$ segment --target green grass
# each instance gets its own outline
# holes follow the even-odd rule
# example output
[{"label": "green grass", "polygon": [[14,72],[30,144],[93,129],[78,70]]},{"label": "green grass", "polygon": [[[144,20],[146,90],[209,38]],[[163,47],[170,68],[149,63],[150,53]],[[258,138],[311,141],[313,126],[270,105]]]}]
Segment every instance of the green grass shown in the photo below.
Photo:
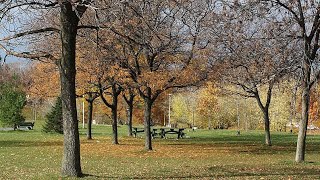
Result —
[{"label": "green grass", "polygon": [[[82,179],[211,179],[215,178],[220,179],[320,179],[320,135],[309,135],[307,141],[307,147],[306,162],[301,164],[294,163],[296,134],[272,132],[273,147],[263,145],[264,135],[262,131],[241,132],[241,136],[236,136],[236,131],[228,130],[198,130],[194,132],[186,130],[188,138],[176,140],[176,136],[172,135],[167,139],[161,139],[157,138],[152,141],[154,150],[150,152],[144,151],[144,139],[142,134],[137,138],[126,137],[127,127],[119,126],[119,139],[120,145],[111,145],[111,126],[93,126],[93,141],[87,141],[85,135],[85,130],[80,127],[82,171],[87,175]],[[59,179],[63,144],[62,135],[42,133],[40,123],[32,131],[0,132],[0,179]],[[66,180],[75,178],[62,178]]]}]

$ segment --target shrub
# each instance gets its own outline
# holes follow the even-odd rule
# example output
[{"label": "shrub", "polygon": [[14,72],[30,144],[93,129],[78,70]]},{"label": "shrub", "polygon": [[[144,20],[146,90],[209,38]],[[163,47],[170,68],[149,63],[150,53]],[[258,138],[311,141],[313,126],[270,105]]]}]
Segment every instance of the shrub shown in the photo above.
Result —
[{"label": "shrub", "polygon": [[46,115],[46,121],[43,127],[43,131],[47,133],[52,132],[54,132],[58,133],[63,134],[63,129],[62,112],[62,102],[60,97],[58,97],[55,104],[52,108],[50,112]]}]

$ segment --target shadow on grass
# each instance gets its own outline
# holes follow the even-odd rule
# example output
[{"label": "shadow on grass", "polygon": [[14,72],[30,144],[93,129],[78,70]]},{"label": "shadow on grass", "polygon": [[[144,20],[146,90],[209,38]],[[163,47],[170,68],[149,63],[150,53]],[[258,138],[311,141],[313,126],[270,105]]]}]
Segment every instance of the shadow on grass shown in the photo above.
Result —
[{"label": "shadow on grass", "polygon": [[270,168],[271,169],[265,168],[254,168],[250,169],[246,168],[236,168],[231,166],[229,167],[220,167],[216,166],[214,167],[210,167],[209,170],[210,171],[218,176],[223,177],[254,177],[275,176],[297,176],[301,177],[306,176],[319,176],[319,169],[317,168],[309,168],[299,167],[295,168],[291,167],[284,167],[280,169],[276,169]]},{"label": "shadow on grass", "polygon": [[97,175],[89,174],[84,174],[86,173],[82,174],[81,178],[104,178],[102,177]]},{"label": "shadow on grass", "polygon": [[164,174],[160,176],[152,176],[154,175],[148,176],[146,173],[146,176],[123,176],[93,175],[87,174],[82,177],[105,179],[197,179],[228,178],[238,178],[242,179],[249,178],[258,178],[271,177],[275,178],[292,176],[297,177],[319,177],[319,169],[306,169],[286,168],[280,169],[276,172],[269,170],[264,169],[261,171],[251,170],[236,169],[231,167],[229,168],[216,167],[212,167],[208,169],[212,172],[207,172],[201,175],[192,175],[188,174],[174,175],[168,175]]},{"label": "shadow on grass", "polygon": [[[264,135],[255,134],[251,134],[250,136],[246,135],[240,136],[224,136],[202,137],[197,137],[189,139],[183,139],[171,141],[164,142],[164,144],[171,146],[191,146],[207,148],[226,149],[229,151],[232,151],[236,153],[242,153],[263,154],[274,154],[283,152],[288,153],[292,153],[296,151],[296,136],[291,134],[287,135],[282,134],[274,135],[273,140],[272,138],[273,145],[271,146],[264,145]],[[318,140],[314,141],[307,142],[307,152],[318,152],[319,150],[318,148],[320,144]]]},{"label": "shadow on grass", "polygon": [[10,140],[8,141],[0,141],[0,146],[3,147],[35,147],[54,146],[62,146],[63,144],[63,142],[61,141],[50,141],[48,142],[34,140],[36,141],[34,141]]}]

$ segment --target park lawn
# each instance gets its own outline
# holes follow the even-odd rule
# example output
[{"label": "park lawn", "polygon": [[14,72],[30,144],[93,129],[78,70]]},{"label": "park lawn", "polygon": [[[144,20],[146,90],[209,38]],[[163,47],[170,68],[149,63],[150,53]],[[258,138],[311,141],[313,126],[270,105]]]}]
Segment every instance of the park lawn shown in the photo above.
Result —
[{"label": "park lawn", "polygon": [[[241,136],[236,136],[236,132],[231,130],[208,130],[186,131],[188,138],[178,140],[172,135],[167,139],[161,139],[157,138],[152,141],[154,150],[150,152],[144,151],[144,139],[142,134],[137,138],[126,137],[127,127],[119,126],[120,145],[111,145],[111,126],[93,126],[93,134],[94,140],[88,141],[85,136],[85,130],[80,127],[82,171],[87,175],[82,179],[203,179],[320,179],[320,135],[309,135],[307,141],[307,148],[306,163],[296,164],[294,160],[296,135],[285,133],[272,132],[273,147],[263,145],[264,135],[262,131],[241,132]],[[59,179],[63,145],[62,135],[42,133],[39,126],[30,131],[0,132],[0,179]],[[66,180],[75,178],[62,178]]]}]

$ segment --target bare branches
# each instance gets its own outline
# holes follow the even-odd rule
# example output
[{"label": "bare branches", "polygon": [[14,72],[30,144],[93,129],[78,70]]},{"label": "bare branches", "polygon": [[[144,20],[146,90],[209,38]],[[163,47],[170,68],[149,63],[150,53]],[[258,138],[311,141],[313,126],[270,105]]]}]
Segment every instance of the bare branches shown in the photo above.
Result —
[{"label": "bare branches", "polygon": [[24,8],[25,6],[32,7],[47,8],[51,8],[55,7],[58,3],[57,1],[45,1],[48,3],[46,3],[42,1],[34,1],[26,2],[24,1],[15,3],[11,1],[7,2],[3,2],[3,6],[0,10],[1,18],[0,17],[1,21],[10,11],[15,9],[18,8]]},{"label": "bare branches", "polygon": [[[320,20],[319,21],[320,17],[320,8],[318,5],[316,13],[314,17],[314,19],[312,25],[312,29],[311,29],[309,38],[311,41],[314,37],[315,36],[320,33],[316,32],[319,30]],[[316,36],[315,40],[318,41],[319,37],[317,38]]]}]

